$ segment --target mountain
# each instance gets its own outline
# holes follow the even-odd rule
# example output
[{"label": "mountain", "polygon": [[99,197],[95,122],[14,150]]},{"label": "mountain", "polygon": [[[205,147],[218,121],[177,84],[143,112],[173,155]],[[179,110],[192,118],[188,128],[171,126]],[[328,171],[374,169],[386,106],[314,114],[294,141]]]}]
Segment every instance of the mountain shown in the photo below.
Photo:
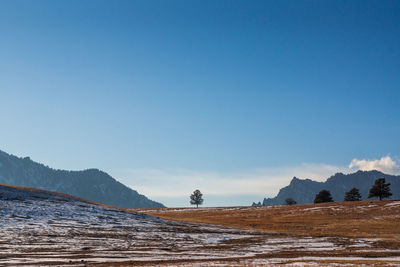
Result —
[{"label": "mountain", "polygon": [[316,194],[323,189],[329,190],[335,202],[336,201],[343,201],[345,193],[354,187],[359,188],[363,200],[367,199],[370,188],[378,178],[385,178],[387,183],[390,183],[392,195],[391,199],[400,199],[400,176],[389,175],[375,170],[373,171],[360,171],[350,174],[337,173],[329,178],[324,182],[319,182],[308,179],[299,179],[294,177],[288,186],[282,188],[276,197],[272,198],[265,198],[263,201],[263,205],[279,205],[284,204],[287,198],[293,198],[296,202],[300,204],[313,203]]},{"label": "mountain", "polygon": [[165,207],[160,203],[153,201],[122,184],[106,173],[96,169],[89,169],[81,171],[76,171],[56,170],[39,163],[32,161],[29,157],[21,158],[8,154],[0,150],[0,184],[4,184],[28,187],[32,187],[64,193],[93,201],[120,207],[125,208],[158,208]]}]

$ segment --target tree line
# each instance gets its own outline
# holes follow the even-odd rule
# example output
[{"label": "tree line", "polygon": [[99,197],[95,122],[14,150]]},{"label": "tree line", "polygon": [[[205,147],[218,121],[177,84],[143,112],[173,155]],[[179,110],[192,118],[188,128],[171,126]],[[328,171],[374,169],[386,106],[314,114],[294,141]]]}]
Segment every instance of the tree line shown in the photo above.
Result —
[{"label": "tree line", "polygon": [[[390,183],[386,183],[385,178],[376,179],[374,184],[371,188],[369,192],[368,198],[377,197],[381,200],[390,197],[392,194],[390,190]],[[324,189],[317,194],[314,199],[314,203],[334,202],[330,192]],[[344,201],[361,201],[362,197],[358,189],[354,187],[347,192],[346,192],[344,197]],[[203,204],[203,195],[199,190],[195,190],[191,196],[190,194],[190,204],[198,206]],[[292,198],[287,198],[284,202],[288,205],[293,205],[298,203]],[[260,202],[254,205],[256,206],[261,206]]]},{"label": "tree line", "polygon": [[[369,192],[368,198],[377,197],[381,200],[390,197],[392,194],[390,190],[390,183],[386,183],[385,178],[376,179],[374,184],[371,188]],[[315,197],[314,202],[315,203],[333,202],[334,201],[329,191],[324,189],[319,192]],[[354,187],[347,192],[346,192],[344,197],[344,201],[361,201],[362,197],[358,189]],[[292,198],[287,198],[285,201],[287,205],[292,205],[298,203]]]}]

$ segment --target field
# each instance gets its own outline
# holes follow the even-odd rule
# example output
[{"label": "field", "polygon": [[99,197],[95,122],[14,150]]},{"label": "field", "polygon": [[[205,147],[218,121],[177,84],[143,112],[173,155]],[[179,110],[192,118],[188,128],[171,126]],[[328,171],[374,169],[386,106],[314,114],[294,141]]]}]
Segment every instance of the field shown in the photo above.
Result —
[{"label": "field", "polygon": [[265,245],[260,245],[260,251],[256,253],[252,260],[247,259],[247,263],[305,263],[318,266],[324,263],[330,265],[335,264],[347,264],[400,265],[400,201],[362,201],[358,202],[350,202],[281,206],[248,207],[206,208],[166,209],[140,210],[144,213],[165,219],[219,225],[225,227],[232,227],[262,233],[261,237],[276,243],[275,247],[266,248]]},{"label": "field", "polygon": [[400,242],[400,201],[387,201],[334,202],[330,203],[278,206],[244,207],[209,208],[156,209],[141,209],[140,212],[167,219],[203,223],[216,224],[231,227],[235,227],[243,229],[255,230],[266,233],[285,234],[294,234],[300,236],[312,236],[316,237],[325,236],[334,236],[364,238],[379,238],[393,241]]},{"label": "field", "polygon": [[124,210],[46,191],[5,186],[0,186],[0,266],[262,266],[266,265],[295,266],[359,266],[363,264],[379,266],[400,266],[400,201],[382,201],[347,203],[331,203],[315,205],[278,206],[270,207],[246,207]]}]

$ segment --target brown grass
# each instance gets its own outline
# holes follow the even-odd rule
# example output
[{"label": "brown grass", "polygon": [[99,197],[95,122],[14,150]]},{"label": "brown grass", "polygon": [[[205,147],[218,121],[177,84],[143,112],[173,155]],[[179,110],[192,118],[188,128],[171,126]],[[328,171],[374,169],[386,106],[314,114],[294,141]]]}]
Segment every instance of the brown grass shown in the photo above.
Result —
[{"label": "brown grass", "polygon": [[385,239],[387,243],[384,247],[399,248],[400,240],[400,205],[396,205],[384,206],[395,201],[360,201],[356,202],[327,203],[284,206],[246,207],[229,208],[169,209],[134,209],[136,211],[166,219],[201,223],[216,224],[231,227],[254,230],[267,233],[293,234],[303,236],[332,236],[366,238],[378,238]]},{"label": "brown grass", "polygon": [[[174,258],[159,260],[142,260],[129,257],[124,262],[113,262],[113,257],[108,256],[109,262],[99,264],[90,262],[95,256],[97,243],[91,240],[96,239],[111,239],[120,240],[123,245],[127,240],[127,235],[131,228],[119,226],[111,231],[107,231],[99,226],[93,227],[91,231],[81,231],[77,229],[68,233],[68,238],[78,238],[84,245],[72,250],[73,254],[60,255],[69,261],[70,265],[107,266],[113,266],[117,267],[128,266],[209,266],[224,264],[228,266],[247,266],[270,265],[271,260],[278,260],[277,265],[282,265],[295,263],[314,264],[321,266],[330,266],[334,264],[342,264],[383,266],[399,264],[400,250],[400,201],[363,201],[354,202],[330,203],[286,206],[252,207],[157,209],[119,209],[125,211],[146,213],[150,215],[172,220],[221,225],[225,227],[232,227],[256,231],[251,235],[236,239],[229,239],[220,244],[193,248],[202,253],[219,250],[229,252],[236,251],[240,248],[252,248],[256,254],[249,256],[243,256],[239,253],[227,258],[207,258],[203,259],[187,258]],[[322,237],[331,244],[332,249],[313,250],[305,245],[289,249],[265,250],[257,250],[270,240],[277,239],[289,239],[295,244],[300,236]],[[141,243],[139,247],[132,247],[132,252],[137,254],[147,253],[157,247],[161,250],[186,253],[184,249],[171,245],[167,246],[149,233],[145,243]],[[110,206],[81,199],[69,195],[31,188],[11,186],[24,192],[30,192],[38,197],[48,197],[40,194],[47,194],[109,207]],[[3,259],[28,257],[36,253],[49,252],[45,246],[22,250],[18,249],[15,254],[2,254]],[[25,241],[35,243],[37,239],[53,237],[53,233],[30,233],[30,237],[36,237]],[[186,227],[184,233],[199,233],[189,224],[180,224],[176,226],[175,231],[182,231],[182,227]],[[109,248],[118,255],[123,251],[128,252],[131,248],[131,244]],[[61,265],[62,261],[55,260],[44,264],[48,265]],[[366,241],[368,246],[357,247],[352,245]],[[374,240],[360,240],[360,238],[374,238]],[[57,241],[44,241],[50,244]]]}]

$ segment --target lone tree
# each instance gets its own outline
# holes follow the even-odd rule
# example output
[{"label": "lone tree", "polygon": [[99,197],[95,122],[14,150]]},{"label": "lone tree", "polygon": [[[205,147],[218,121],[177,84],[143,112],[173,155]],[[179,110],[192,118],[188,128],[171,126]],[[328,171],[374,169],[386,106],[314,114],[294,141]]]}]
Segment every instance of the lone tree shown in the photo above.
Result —
[{"label": "lone tree", "polygon": [[333,201],[331,194],[328,190],[322,190],[315,196],[314,203],[334,202]]},{"label": "lone tree", "polygon": [[359,189],[355,188],[352,188],[351,190],[345,193],[344,201],[360,201],[362,197],[361,196],[360,191],[359,193]]},{"label": "lone tree", "polygon": [[381,178],[376,180],[375,179],[375,183],[371,188],[369,192],[368,198],[377,197],[379,197],[379,200],[381,200],[384,198],[390,197],[392,194],[390,191],[390,183],[385,183],[385,178]]},{"label": "lone tree", "polygon": [[190,197],[190,204],[192,205],[196,205],[197,207],[203,203],[202,192],[201,194],[200,190],[195,190],[191,196]]},{"label": "lone tree", "polygon": [[292,198],[289,198],[285,199],[286,206],[287,205],[294,205],[298,203]]}]

